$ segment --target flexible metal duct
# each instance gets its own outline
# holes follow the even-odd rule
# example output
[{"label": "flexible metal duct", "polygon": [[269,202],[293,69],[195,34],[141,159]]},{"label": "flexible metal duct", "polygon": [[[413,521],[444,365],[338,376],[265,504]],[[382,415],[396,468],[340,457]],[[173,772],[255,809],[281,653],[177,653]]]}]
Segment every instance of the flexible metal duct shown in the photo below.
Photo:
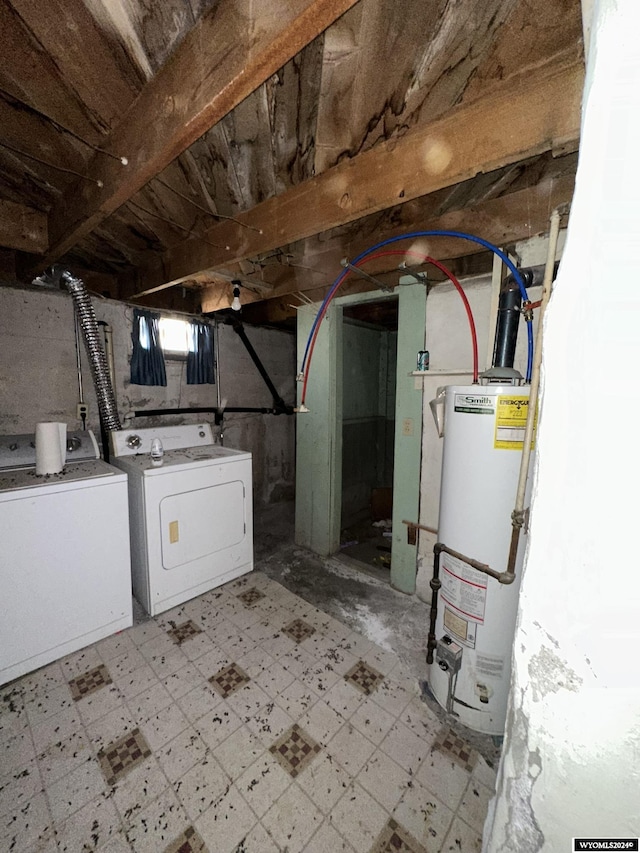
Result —
[{"label": "flexible metal duct", "polygon": [[83,282],[65,270],[61,275],[61,281],[65,284],[73,299],[76,312],[78,318],[90,364],[95,387],[102,427],[107,431],[122,429],[118,414],[113,387],[110,379],[108,365],[91,300]]}]

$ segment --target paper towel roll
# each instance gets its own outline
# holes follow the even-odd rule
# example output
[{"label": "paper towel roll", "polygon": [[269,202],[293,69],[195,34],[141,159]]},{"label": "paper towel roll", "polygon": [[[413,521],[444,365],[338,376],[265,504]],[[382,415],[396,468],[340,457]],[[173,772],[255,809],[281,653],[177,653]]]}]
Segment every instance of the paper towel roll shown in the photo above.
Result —
[{"label": "paper towel roll", "polygon": [[36,423],[35,441],[36,445],[36,474],[40,476],[62,472],[66,459],[66,439],[67,427],[66,423],[48,422]]}]

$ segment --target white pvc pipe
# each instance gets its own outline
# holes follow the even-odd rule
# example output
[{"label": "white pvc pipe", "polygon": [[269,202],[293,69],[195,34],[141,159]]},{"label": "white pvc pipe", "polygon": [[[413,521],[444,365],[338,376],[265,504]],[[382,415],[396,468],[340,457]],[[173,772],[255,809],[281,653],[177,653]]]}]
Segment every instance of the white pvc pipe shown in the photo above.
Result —
[{"label": "white pvc pipe", "polygon": [[531,456],[531,443],[533,434],[538,397],[542,354],[543,320],[545,311],[550,297],[560,225],[560,213],[556,208],[551,215],[548,250],[542,288],[541,302],[539,310],[529,397],[529,405],[524,437],[514,514],[521,514],[524,508],[525,492]]}]

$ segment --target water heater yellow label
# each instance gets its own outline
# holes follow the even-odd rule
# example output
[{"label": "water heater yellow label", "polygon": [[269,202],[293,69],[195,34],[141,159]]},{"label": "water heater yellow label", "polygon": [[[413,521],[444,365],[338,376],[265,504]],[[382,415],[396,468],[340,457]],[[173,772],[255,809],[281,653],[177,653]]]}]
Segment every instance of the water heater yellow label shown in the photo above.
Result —
[{"label": "water heater yellow label", "polygon": [[[522,450],[529,405],[529,399],[524,396],[516,394],[512,395],[501,395],[497,397],[494,449],[509,449]],[[535,436],[537,425],[537,410],[536,412],[531,446],[533,450],[535,443]]]},{"label": "water heater yellow label", "polygon": [[177,520],[169,523],[169,540],[170,544],[176,544],[179,540],[179,523]]}]

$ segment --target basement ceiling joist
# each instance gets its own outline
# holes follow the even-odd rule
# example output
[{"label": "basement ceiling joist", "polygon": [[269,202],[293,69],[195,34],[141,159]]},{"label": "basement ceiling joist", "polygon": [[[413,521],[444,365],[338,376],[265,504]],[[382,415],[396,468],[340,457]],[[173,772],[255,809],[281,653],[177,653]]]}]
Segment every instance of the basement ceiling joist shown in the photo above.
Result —
[{"label": "basement ceiling joist", "polygon": [[[482,235],[485,239],[502,247],[546,231],[552,209],[570,204],[574,188],[573,168],[565,174],[550,178],[543,184],[518,190],[499,197],[434,216],[434,206],[430,197],[421,198],[413,214],[413,221],[424,223],[423,230],[450,230]],[[268,320],[271,310],[270,301],[281,299],[288,305],[286,297],[293,292],[302,292],[315,302],[322,299],[326,288],[341,270],[342,251],[347,243],[341,235],[332,240],[329,234],[319,236],[318,245],[303,256],[295,276],[280,275],[280,280],[275,279],[269,293],[260,297],[264,302],[264,320]],[[471,245],[465,240],[439,237],[432,237],[399,243],[398,248],[414,249],[437,259],[459,258],[480,251],[481,247]],[[360,230],[359,239],[350,241],[353,248],[352,256],[370,247],[374,242],[407,233],[410,229],[391,227],[379,221],[373,235],[363,239],[363,234],[373,229]],[[226,287],[207,287],[201,294],[202,310],[209,313],[229,306],[230,288]],[[366,270],[375,275],[397,268],[402,258],[367,263]],[[243,294],[243,302],[250,303],[258,300],[250,291]],[[317,277],[311,270],[327,272],[329,281]]]},{"label": "basement ceiling joist", "polygon": [[379,145],[342,163],[239,216],[239,222],[224,222],[206,231],[207,243],[192,239],[165,253],[156,269],[145,270],[144,280],[151,285],[184,281],[202,269],[216,269],[358,219],[367,215],[459,183],[472,177],[547,151],[563,152],[575,150],[578,144],[583,73],[581,67],[571,66],[513,81],[490,97],[456,109],[440,120],[406,133],[403,137]]},{"label": "basement ceiling joist", "polygon": [[[98,152],[86,166],[90,181],[80,181],[70,187],[49,215],[50,247],[39,267],[54,262],[156,175],[348,9],[358,0],[289,0],[285,4],[272,0],[255,4],[240,0],[215,5],[199,20],[167,62],[145,87],[102,146],[107,155]],[[119,159],[124,157],[128,161],[124,167]]]},{"label": "basement ceiling joist", "polygon": [[[284,4],[276,0],[161,0],[51,0],[0,0],[0,202],[20,205],[21,221],[48,219],[49,245],[44,231],[25,240],[23,227],[3,207],[0,246],[5,246],[4,266],[26,282],[52,259],[100,279],[100,292],[125,299],[143,291],[154,291],[139,303],[165,308],[190,294],[205,305],[224,305],[233,276],[244,278],[247,299],[269,305],[294,292],[321,294],[335,276],[336,262],[392,233],[428,228],[454,214],[470,230],[492,240],[506,234],[516,239],[545,230],[542,203],[527,224],[522,200],[545,197],[547,173],[555,175],[553,198],[570,197],[575,161],[563,155],[577,147],[579,109],[583,78],[581,0],[297,0]],[[459,269],[477,269],[471,255],[460,255]],[[442,258],[458,255],[458,245],[438,248]],[[108,153],[130,159],[126,168]]]}]

